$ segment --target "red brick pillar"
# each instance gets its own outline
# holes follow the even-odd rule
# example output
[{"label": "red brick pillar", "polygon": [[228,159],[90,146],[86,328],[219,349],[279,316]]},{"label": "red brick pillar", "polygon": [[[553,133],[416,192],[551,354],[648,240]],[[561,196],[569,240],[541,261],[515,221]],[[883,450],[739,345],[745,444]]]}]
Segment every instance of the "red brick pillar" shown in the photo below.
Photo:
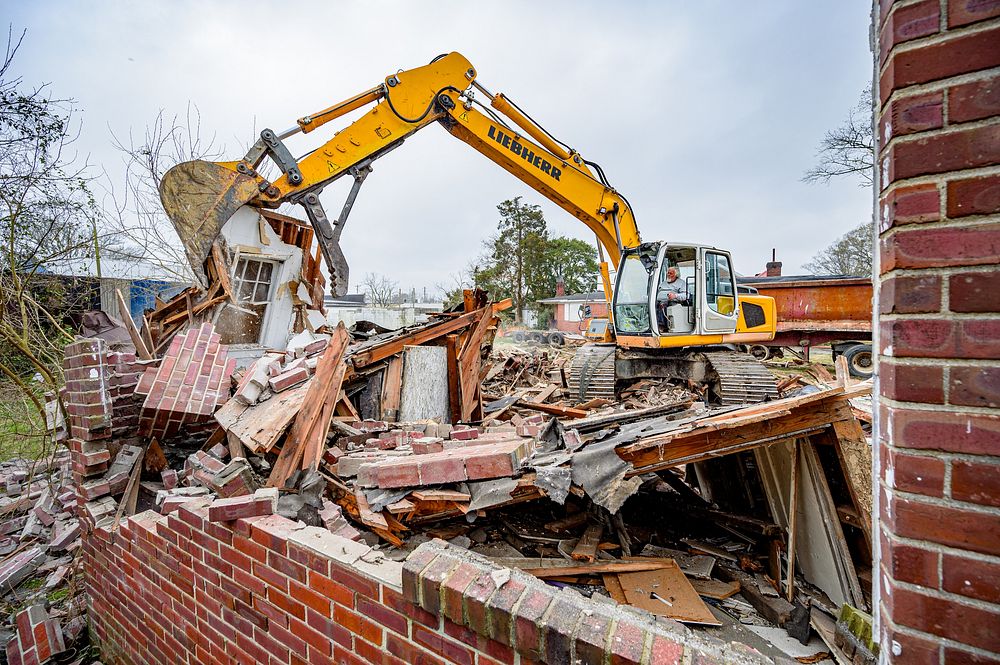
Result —
[{"label": "red brick pillar", "polygon": [[1000,0],[875,0],[877,75],[877,217],[879,221],[879,399],[876,435],[878,444],[879,538],[876,554],[878,629],[887,663],[1000,663],[1000,268]]}]

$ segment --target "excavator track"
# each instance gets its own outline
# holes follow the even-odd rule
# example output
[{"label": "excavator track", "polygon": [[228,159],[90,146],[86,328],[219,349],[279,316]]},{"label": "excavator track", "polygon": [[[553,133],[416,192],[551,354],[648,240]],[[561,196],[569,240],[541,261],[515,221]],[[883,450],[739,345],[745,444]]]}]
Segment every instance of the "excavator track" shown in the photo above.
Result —
[{"label": "excavator track", "polygon": [[612,344],[588,344],[579,348],[570,365],[567,381],[572,396],[580,401],[599,397],[614,398],[617,380],[629,381],[642,378],[666,378],[706,385],[710,402],[727,406],[763,402],[778,397],[776,379],[765,366],[750,355],[720,347],[677,353],[649,352],[637,349],[617,350]]},{"label": "excavator track", "polygon": [[614,398],[616,379],[616,348],[614,344],[586,344],[577,351],[570,366],[567,382],[572,396],[582,402],[592,398]]},{"label": "excavator track", "polygon": [[734,351],[721,350],[708,352],[703,354],[710,365],[711,373],[717,375],[718,381],[715,387],[722,405],[736,405],[761,402],[778,398],[778,393],[775,377],[765,366],[750,355]]}]

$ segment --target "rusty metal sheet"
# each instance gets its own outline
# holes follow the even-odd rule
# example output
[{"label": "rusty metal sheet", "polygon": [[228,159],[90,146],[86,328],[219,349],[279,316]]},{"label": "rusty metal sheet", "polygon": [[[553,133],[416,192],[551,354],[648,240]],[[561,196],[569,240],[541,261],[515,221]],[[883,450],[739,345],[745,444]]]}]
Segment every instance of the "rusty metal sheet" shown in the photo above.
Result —
[{"label": "rusty metal sheet", "polygon": [[758,289],[759,294],[775,298],[779,325],[794,322],[813,322],[827,329],[832,322],[842,326],[843,321],[867,322],[870,330],[873,307],[873,290],[871,280],[866,278],[843,278],[811,280],[771,282],[742,282]]}]

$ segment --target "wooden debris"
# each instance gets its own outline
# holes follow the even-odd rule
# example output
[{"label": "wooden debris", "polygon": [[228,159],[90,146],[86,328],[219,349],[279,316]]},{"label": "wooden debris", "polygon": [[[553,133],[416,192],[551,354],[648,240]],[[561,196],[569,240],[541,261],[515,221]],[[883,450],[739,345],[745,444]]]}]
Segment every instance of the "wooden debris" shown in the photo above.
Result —
[{"label": "wooden debris", "polygon": [[448,490],[423,489],[412,492],[410,496],[420,501],[444,501],[467,502],[472,498],[469,494],[463,492]]},{"label": "wooden debris", "polygon": [[241,443],[254,454],[261,454],[270,451],[280,440],[300,410],[310,383],[306,383],[276,394],[270,399],[252,406],[241,404],[237,399],[230,399],[215,414],[216,420],[229,435],[238,438]]},{"label": "wooden debris", "polygon": [[654,559],[646,561],[599,561],[586,563],[556,558],[541,559],[526,557],[524,558],[506,558],[494,559],[494,563],[510,568],[516,568],[540,578],[550,578],[556,576],[573,576],[606,575],[629,572],[642,572],[668,568],[677,565],[669,559]]},{"label": "wooden debris", "polygon": [[544,404],[523,400],[517,400],[516,405],[520,407],[560,417],[577,418],[582,418],[587,416],[587,411],[570,407],[548,404]]},{"label": "wooden debris", "polygon": [[116,288],[115,293],[118,304],[122,322],[128,333],[135,348],[137,357],[142,360],[151,360],[152,356],[144,341],[131,316],[129,307],[120,290]]},{"label": "wooden debris", "polygon": [[283,487],[291,474],[298,469],[317,469],[329,429],[335,401],[340,394],[340,387],[346,369],[341,361],[350,337],[342,323],[336,330],[316,369],[316,373],[310,380],[302,404],[267,482],[268,487]]},{"label": "wooden debris", "polygon": [[672,618],[683,623],[718,626],[722,623],[714,616],[676,564],[657,570],[644,572],[622,573],[618,575],[624,594],[629,604],[658,615]]},{"label": "wooden debris", "polygon": [[596,554],[599,543],[604,530],[604,525],[600,523],[592,523],[586,530],[571,553],[571,557],[575,560],[593,562],[596,558]]},{"label": "wooden debris", "polygon": [[717,600],[722,600],[731,597],[740,591],[740,583],[735,581],[729,582],[724,582],[716,580],[703,580],[695,579],[690,580],[693,588],[701,596]]}]

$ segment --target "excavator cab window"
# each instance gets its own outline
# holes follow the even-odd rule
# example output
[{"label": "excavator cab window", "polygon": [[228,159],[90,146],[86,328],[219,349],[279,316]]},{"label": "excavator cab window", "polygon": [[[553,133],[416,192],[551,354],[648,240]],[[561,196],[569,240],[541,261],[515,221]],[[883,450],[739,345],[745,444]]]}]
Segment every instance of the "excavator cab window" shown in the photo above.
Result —
[{"label": "excavator cab window", "polygon": [[727,255],[713,252],[706,252],[706,259],[707,274],[706,279],[706,298],[708,306],[713,310],[723,315],[732,315],[735,310],[734,283],[733,276]]},{"label": "excavator cab window", "polygon": [[624,255],[617,276],[617,283],[614,294],[614,319],[617,332],[628,335],[650,334],[649,288],[656,266],[654,251],[651,261],[649,254],[640,250],[630,251]]}]

